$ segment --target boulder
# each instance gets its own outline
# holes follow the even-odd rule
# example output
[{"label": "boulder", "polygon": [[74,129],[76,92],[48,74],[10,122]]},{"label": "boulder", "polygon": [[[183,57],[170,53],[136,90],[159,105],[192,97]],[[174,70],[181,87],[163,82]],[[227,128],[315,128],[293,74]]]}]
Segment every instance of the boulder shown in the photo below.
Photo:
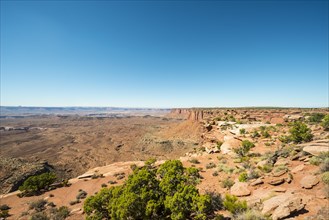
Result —
[{"label": "boulder", "polygon": [[242,196],[247,196],[251,194],[251,192],[248,188],[248,183],[240,182],[236,182],[231,188],[231,194],[239,197]]},{"label": "boulder", "polygon": [[272,215],[272,219],[275,220],[282,219],[288,216],[292,213],[302,210],[305,206],[301,197],[296,197],[284,202],[276,209],[275,210]]},{"label": "boulder", "polygon": [[305,203],[303,200],[301,195],[297,195],[290,193],[284,193],[284,194],[277,196],[271,198],[265,201],[264,201],[263,205],[262,214],[267,215],[273,214],[272,215],[272,219],[275,220],[282,219],[288,216],[293,213],[301,210],[305,207]]},{"label": "boulder", "polygon": [[307,189],[311,189],[311,188],[319,183],[319,179],[316,176],[312,175],[308,175],[304,177],[300,180],[300,184],[303,188]]}]

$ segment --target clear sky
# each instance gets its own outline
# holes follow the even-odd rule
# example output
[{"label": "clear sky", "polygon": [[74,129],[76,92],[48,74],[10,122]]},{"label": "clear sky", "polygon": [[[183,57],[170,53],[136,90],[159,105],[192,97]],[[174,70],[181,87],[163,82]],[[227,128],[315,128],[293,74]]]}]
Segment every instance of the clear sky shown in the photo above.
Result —
[{"label": "clear sky", "polygon": [[267,106],[328,107],[328,1],[204,1],[1,1],[1,105],[44,106],[106,106],[129,107],[212,107]]}]

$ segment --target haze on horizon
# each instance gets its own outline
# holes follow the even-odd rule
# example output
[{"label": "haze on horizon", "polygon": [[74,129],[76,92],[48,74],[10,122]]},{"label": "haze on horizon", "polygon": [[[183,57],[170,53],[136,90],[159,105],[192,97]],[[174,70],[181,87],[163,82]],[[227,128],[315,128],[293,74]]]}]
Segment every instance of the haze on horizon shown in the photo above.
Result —
[{"label": "haze on horizon", "polygon": [[261,106],[298,107],[329,107],[328,48],[328,1],[188,1],[1,1],[1,106],[95,106],[168,108],[175,107],[238,107]]}]

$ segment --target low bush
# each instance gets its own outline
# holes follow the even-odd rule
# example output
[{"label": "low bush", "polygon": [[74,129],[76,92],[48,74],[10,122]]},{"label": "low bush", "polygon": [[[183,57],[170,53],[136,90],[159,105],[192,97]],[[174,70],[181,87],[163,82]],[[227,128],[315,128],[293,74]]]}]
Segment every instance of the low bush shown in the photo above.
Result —
[{"label": "low bush", "polygon": [[248,208],[247,206],[247,202],[245,201],[239,201],[237,197],[232,195],[226,195],[224,200],[223,203],[224,208],[230,212],[235,215],[245,212]]},{"label": "low bush", "polygon": [[56,175],[53,173],[45,173],[38,175],[29,177],[28,179],[24,181],[23,185],[19,187],[19,190],[23,192],[24,193],[36,193],[40,192],[40,190],[44,189],[48,189],[48,188],[51,184],[55,182],[56,178]]},{"label": "low bush", "polygon": [[206,196],[207,194],[211,199],[211,208],[213,211],[217,211],[222,209],[223,205],[223,203],[222,205],[223,201],[222,198],[220,194],[216,192],[206,192]]},{"label": "low bush", "polygon": [[247,210],[236,215],[235,220],[266,220],[269,218],[267,218],[261,213],[255,210],[254,210],[248,209],[250,210]]},{"label": "low bush", "polygon": [[325,172],[322,174],[322,180],[325,184],[329,185],[329,171]]},{"label": "low bush", "polygon": [[262,166],[257,167],[260,169],[260,170],[266,173],[270,173],[272,170],[273,168],[274,167],[269,164],[266,164]]},{"label": "low bush", "polygon": [[36,212],[38,213],[34,213],[31,217],[30,220],[50,220],[50,219],[45,212]]},{"label": "low bush", "polygon": [[309,116],[308,120],[309,122],[314,123],[320,123],[323,119],[325,116],[325,114],[321,113],[313,113]]},{"label": "low bush", "polygon": [[216,167],[215,163],[211,162],[206,165],[206,169],[216,168],[214,167]]},{"label": "low bush", "polygon": [[9,211],[10,210],[0,210],[0,219],[3,219],[1,218],[5,219],[10,216]]},{"label": "low bush", "polygon": [[80,200],[76,199],[78,200],[74,200],[68,203],[71,205],[72,206],[76,204],[80,203]]},{"label": "low bush", "polygon": [[46,203],[47,205],[47,201],[43,199],[39,199],[39,200],[32,202],[29,204],[29,209],[32,210],[37,210],[35,211],[40,212],[44,210],[45,208]]},{"label": "low bush", "polygon": [[241,144],[241,147],[233,149],[235,153],[241,157],[243,157],[247,156],[247,155],[251,148],[253,148],[255,146],[254,143],[253,143],[248,140],[243,140]]},{"label": "low bush", "polygon": [[221,186],[224,188],[230,189],[234,184],[234,181],[229,178],[227,178],[221,181]]},{"label": "low bush", "polygon": [[217,144],[217,149],[220,150],[223,143],[222,141],[218,141]]},{"label": "low bush", "polygon": [[195,158],[193,158],[189,160],[189,162],[195,164],[199,164],[200,162]]},{"label": "low bush", "polygon": [[4,204],[0,206],[0,210],[2,211],[7,210],[11,209],[10,208],[7,204]]},{"label": "low bush", "polygon": [[327,114],[323,119],[321,125],[323,126],[324,130],[329,130],[329,114]]},{"label": "low bush", "polygon": [[242,128],[239,130],[240,134],[245,134],[246,132],[247,131],[243,128]]},{"label": "low bush", "polygon": [[240,174],[238,179],[239,179],[240,182],[247,182],[248,178],[248,174],[245,172],[244,172]]},{"label": "low bush", "polygon": [[322,163],[320,165],[320,172],[324,173],[325,172],[329,171],[329,158],[325,158],[327,159],[324,159]]},{"label": "low bush", "polygon": [[51,219],[54,220],[63,220],[70,216],[70,210],[65,206],[60,206],[62,207],[52,209],[50,212]]},{"label": "low bush", "polygon": [[87,194],[87,192],[84,192],[86,191],[80,189],[78,195],[76,197],[77,201],[78,200],[86,198]]},{"label": "low bush", "polygon": [[289,131],[290,132],[290,136],[289,138],[292,142],[297,143],[308,142],[312,140],[313,136],[311,132],[311,128],[310,130],[305,123],[299,121],[295,121],[297,122],[292,123],[292,126]]}]

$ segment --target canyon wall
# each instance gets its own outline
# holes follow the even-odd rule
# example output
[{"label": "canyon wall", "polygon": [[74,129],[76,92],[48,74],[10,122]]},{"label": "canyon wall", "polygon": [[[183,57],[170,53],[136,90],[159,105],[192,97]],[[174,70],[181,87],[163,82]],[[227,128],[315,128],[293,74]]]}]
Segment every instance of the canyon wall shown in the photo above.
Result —
[{"label": "canyon wall", "polygon": [[211,120],[217,118],[222,120],[228,117],[234,117],[235,120],[248,121],[257,121],[275,123],[283,123],[285,119],[303,117],[306,113],[319,112],[329,113],[328,109],[324,108],[310,108],[306,109],[296,108],[229,108],[214,108],[210,109],[194,108],[178,108],[176,109],[172,109],[168,116],[171,117],[180,118],[194,121],[198,121]]}]

